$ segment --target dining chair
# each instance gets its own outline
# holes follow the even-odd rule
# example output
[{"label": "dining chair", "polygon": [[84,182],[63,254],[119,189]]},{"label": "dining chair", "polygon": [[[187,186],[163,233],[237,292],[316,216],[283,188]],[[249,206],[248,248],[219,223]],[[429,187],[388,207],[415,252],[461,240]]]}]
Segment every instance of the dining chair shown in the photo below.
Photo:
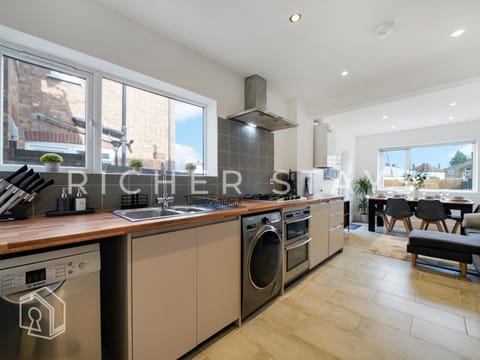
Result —
[{"label": "dining chair", "polygon": [[387,234],[392,230],[397,220],[401,220],[403,222],[405,229],[408,235],[413,228],[410,217],[414,215],[413,214],[406,199],[402,198],[388,198],[385,213],[390,216],[390,220],[389,225],[387,229]]},{"label": "dining chair", "polygon": [[381,217],[383,220],[384,224],[385,232],[387,232],[389,224],[389,220],[386,214],[386,208],[376,208],[375,211],[375,217]]},{"label": "dining chair", "polygon": [[433,223],[437,226],[438,231],[443,232],[449,232],[447,225],[445,221],[448,217],[448,214],[445,209],[442,203],[438,200],[428,200],[422,199],[418,201],[418,203],[415,212],[416,217],[422,220],[420,226],[420,230],[427,230],[429,225]]}]

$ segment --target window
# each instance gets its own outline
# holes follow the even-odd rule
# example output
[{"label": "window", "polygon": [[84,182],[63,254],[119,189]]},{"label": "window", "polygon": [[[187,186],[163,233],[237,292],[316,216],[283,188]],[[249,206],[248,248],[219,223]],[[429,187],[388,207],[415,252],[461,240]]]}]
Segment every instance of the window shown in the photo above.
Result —
[{"label": "window", "polygon": [[130,161],[136,159],[143,161],[146,174],[160,168],[161,161],[166,160],[170,170],[186,172],[186,165],[192,163],[197,174],[217,176],[217,126],[216,101],[203,96],[108,62],[38,39],[33,38],[11,29],[5,29],[0,40],[0,139],[0,170],[10,171],[25,163],[34,167],[40,165],[39,157],[46,152],[56,152],[64,157],[63,171],[75,168],[97,173],[102,171],[118,173],[130,168]]},{"label": "window", "polygon": [[[89,75],[80,73],[76,71],[69,73],[65,70],[14,56],[2,55],[3,71],[3,109],[2,164],[40,164],[39,157],[46,152],[54,152],[63,155],[64,166],[86,168],[86,145],[89,138],[84,119],[88,116],[87,99],[89,83]],[[83,123],[76,120],[81,118]]]},{"label": "window", "polygon": [[102,169],[107,172],[120,172],[129,169],[129,162],[134,159],[141,160],[144,164],[145,172],[158,170],[162,161],[166,161],[168,165],[168,170],[185,171],[185,165],[191,163],[195,165],[197,173],[203,173],[204,161],[203,141],[204,137],[204,111],[202,107],[166,97],[153,92],[108,79],[103,79],[102,86],[102,153],[104,157],[102,164]]},{"label": "window", "polygon": [[465,142],[467,143],[448,144],[412,147],[399,149],[385,149],[380,151],[381,183],[385,188],[405,186],[404,175],[408,173],[413,174],[426,174],[427,178],[425,185],[425,189],[440,190],[473,190],[474,163],[473,158],[475,142]]}]

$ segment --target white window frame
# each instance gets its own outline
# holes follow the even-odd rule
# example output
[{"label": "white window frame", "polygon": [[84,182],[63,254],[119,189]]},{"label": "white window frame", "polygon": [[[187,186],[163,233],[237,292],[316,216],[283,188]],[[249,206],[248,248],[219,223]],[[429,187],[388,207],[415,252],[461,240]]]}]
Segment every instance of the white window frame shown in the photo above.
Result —
[{"label": "white window frame", "polygon": [[[94,160],[92,155],[88,148],[90,143],[94,139],[92,122],[93,116],[93,73],[75,67],[53,62],[26,52],[22,51],[6,46],[0,42],[0,114],[4,115],[4,64],[5,56],[24,62],[29,63],[35,66],[44,67],[48,69],[61,71],[69,75],[85,78],[86,82],[85,95],[85,115],[86,119],[85,128],[85,137],[86,141],[85,148],[86,155],[85,162],[85,166],[81,167],[74,167],[62,166],[63,171],[74,170],[82,170],[87,171],[93,168],[93,164]],[[3,153],[3,145],[0,154],[0,165],[2,170],[11,171],[19,167],[20,164],[4,164]],[[39,165],[27,164],[33,169],[37,171],[43,171],[43,166]],[[0,139],[3,139],[3,125],[0,128]]]},{"label": "white window frame", "polygon": [[472,172],[472,189],[468,190],[456,189],[422,189],[422,191],[429,192],[442,192],[448,191],[452,192],[471,193],[476,192],[478,182],[479,166],[474,166],[477,164],[478,148],[476,139],[462,139],[460,140],[443,142],[411,145],[399,147],[385,148],[378,149],[377,160],[377,188],[383,191],[405,191],[406,186],[398,187],[384,187],[384,178],[383,171],[384,161],[383,152],[388,151],[397,151],[402,150],[406,151],[405,165],[405,169],[409,169],[411,161],[410,156],[410,149],[413,148],[423,147],[444,146],[460,144],[472,144],[472,162],[474,168]]},{"label": "white window frame", "polygon": [[[25,57],[41,61],[48,67],[56,67],[60,70],[64,69],[68,73],[75,71],[80,71],[83,77],[85,73],[91,74],[91,88],[87,93],[87,108],[91,108],[91,113],[87,113],[90,131],[88,134],[86,166],[85,171],[95,173],[101,173],[102,169],[101,154],[101,138],[102,126],[101,122],[102,116],[101,112],[102,104],[102,81],[104,77],[154,92],[160,95],[202,107],[204,111],[204,176],[218,176],[217,129],[217,105],[216,101],[207,97],[112,63],[97,58],[0,25],[0,46],[8,51],[12,51]],[[0,158],[0,171],[11,171],[17,169],[18,165],[2,164],[4,160]],[[0,91],[3,91],[3,70],[0,76]],[[82,170],[77,167],[73,168],[61,167],[62,172],[66,172],[70,169]],[[0,105],[0,112],[3,117],[3,100]],[[0,137],[4,128],[0,127]],[[39,172],[44,168],[37,166]],[[3,99],[3,93],[0,93],[0,99]]]},{"label": "white window frame", "polygon": [[[182,101],[183,102],[203,108],[204,119],[203,120],[203,132],[204,136],[203,147],[203,159],[204,163],[207,163],[207,150],[206,143],[207,125],[206,114],[207,110],[205,104],[197,101],[193,101],[189,99],[177,97],[173,97],[163,92],[157,88],[144,84],[133,81],[126,80],[123,78],[114,75],[108,74],[103,74],[102,79],[110,80],[141,90],[145,91],[174,100]],[[207,175],[207,168],[204,168],[204,175]],[[170,133],[167,135],[170,136]],[[101,140],[100,145],[101,147]]]}]

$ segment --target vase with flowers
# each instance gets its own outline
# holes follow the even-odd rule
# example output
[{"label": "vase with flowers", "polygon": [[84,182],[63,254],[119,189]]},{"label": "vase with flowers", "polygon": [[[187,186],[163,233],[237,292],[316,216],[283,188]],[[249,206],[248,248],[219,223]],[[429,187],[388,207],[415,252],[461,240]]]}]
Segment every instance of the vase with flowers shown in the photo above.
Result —
[{"label": "vase with flowers", "polygon": [[406,184],[413,187],[413,192],[412,197],[417,200],[420,196],[420,189],[424,187],[427,176],[423,173],[419,173],[415,174],[405,173],[404,177]]}]

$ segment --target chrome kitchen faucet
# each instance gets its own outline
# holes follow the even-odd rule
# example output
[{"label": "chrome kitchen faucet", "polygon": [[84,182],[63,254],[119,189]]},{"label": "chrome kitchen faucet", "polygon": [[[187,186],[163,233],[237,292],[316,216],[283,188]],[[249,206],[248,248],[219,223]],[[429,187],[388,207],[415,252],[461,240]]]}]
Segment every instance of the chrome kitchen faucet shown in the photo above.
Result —
[{"label": "chrome kitchen faucet", "polygon": [[168,196],[167,190],[166,169],[166,162],[164,159],[161,164],[160,171],[162,176],[163,192],[162,197],[157,198],[157,204],[160,204],[162,208],[168,208],[169,203],[174,201],[174,197],[172,196]]}]

